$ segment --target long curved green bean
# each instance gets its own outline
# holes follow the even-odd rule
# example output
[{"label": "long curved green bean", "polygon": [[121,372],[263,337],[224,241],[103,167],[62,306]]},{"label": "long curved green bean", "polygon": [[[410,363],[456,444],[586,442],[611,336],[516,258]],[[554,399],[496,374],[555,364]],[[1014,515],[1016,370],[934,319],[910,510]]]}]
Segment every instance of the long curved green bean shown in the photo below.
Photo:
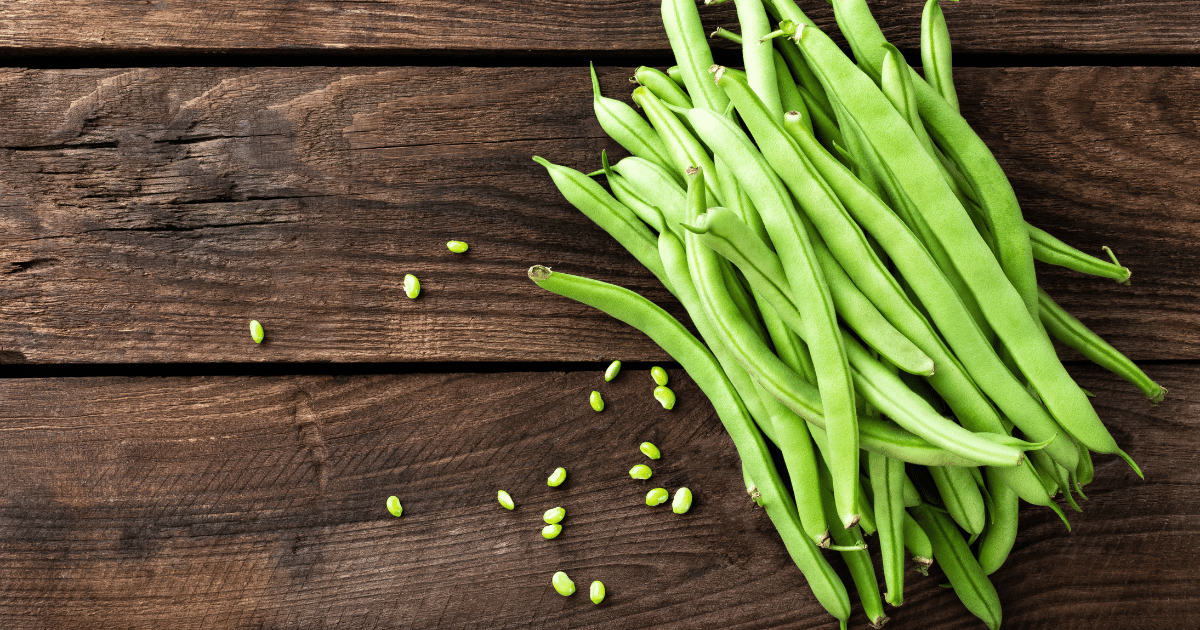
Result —
[{"label": "long curved green bean", "polygon": [[923,504],[909,509],[914,518],[929,537],[935,558],[941,566],[955,592],[966,607],[992,630],[999,628],[1002,617],[1001,605],[995,589],[950,518],[927,505]]},{"label": "long curved green bean", "polygon": [[1030,236],[1034,258],[1041,262],[1071,269],[1086,274],[1113,279],[1119,283],[1128,285],[1131,274],[1129,269],[1120,265],[1112,251],[1106,245],[1103,249],[1110,256],[1112,263],[1089,255],[1067,244],[1041,229],[1027,223],[1025,227]]},{"label": "long curved green bean", "polygon": [[956,90],[953,83],[951,45],[949,33],[939,0],[927,0],[922,13],[920,44],[922,67],[927,82],[958,112],[959,106]]},{"label": "long curved green bean", "polygon": [[749,84],[777,120],[782,120],[783,112],[778,84],[775,74],[774,45],[764,43],[764,39],[771,31],[770,23],[761,0],[737,0],[736,9],[739,23],[742,30],[742,57]]},{"label": "long curved green bean", "polygon": [[686,181],[688,169],[694,167],[701,168],[705,174],[706,193],[710,199],[723,200],[723,196],[719,195],[720,187],[716,179],[717,170],[705,149],[668,107],[643,85],[633,90],[633,100],[643,108],[652,125],[662,137],[675,169],[682,176],[682,181]]},{"label": "long curved green bean", "polygon": [[[917,570],[923,575],[927,575],[929,569],[935,560],[932,545],[928,536],[907,510],[905,510],[904,521],[904,547],[910,553]],[[920,505],[919,500],[916,505]]]},{"label": "long curved green bean", "polygon": [[562,273],[556,273],[545,267],[536,266],[529,269],[529,277],[544,289],[594,307],[640,330],[677,360],[714,406],[723,425],[733,441],[747,475],[754,481],[762,503],[791,556],[805,577],[818,600],[835,617],[844,622],[850,615],[849,597],[840,579],[812,541],[802,533],[795,510],[763,439],[719,364],[710,352],[677,321],[658,306],[633,292],[610,284]]},{"label": "long curved green bean", "polygon": [[905,509],[903,495],[905,475],[904,463],[877,453],[868,453],[868,466],[885,585],[884,600],[895,607],[903,604],[904,567],[904,523]]},{"label": "long curved green bean", "polygon": [[599,81],[593,64],[589,64],[593,89],[593,107],[597,120],[602,128],[612,139],[635,155],[666,166],[671,163],[666,147],[656,131],[629,105],[622,101],[606,97],[601,94]]},{"label": "long curved green bean", "polygon": [[986,520],[985,504],[978,486],[967,469],[959,467],[928,467],[932,477],[948,513],[959,526],[972,535],[979,535],[983,531]]},{"label": "long curved green bean", "polygon": [[990,575],[1001,567],[1009,555],[1015,543],[1018,527],[1019,504],[1017,495],[988,468],[985,473],[988,490],[991,496],[994,509],[990,513],[990,521],[980,539],[977,558],[985,574]]},{"label": "long curved green bean", "polygon": [[672,50],[676,59],[682,80],[695,107],[703,107],[716,112],[724,111],[727,102],[723,94],[707,77],[707,70],[713,63],[712,53],[695,3],[691,0],[663,0],[661,7],[662,20]]},{"label": "long curved green bean", "polygon": [[[848,569],[860,599],[863,609],[873,628],[880,628],[889,620],[884,613],[878,582],[870,555],[866,550],[866,544],[858,527],[842,529],[836,526],[838,522],[832,521],[830,531],[834,543],[841,549],[840,554]],[[826,514],[832,517],[836,514],[832,492],[823,492],[821,496]],[[822,460],[817,463],[824,482],[829,481],[829,471]]]},{"label": "long curved green bean", "polygon": [[685,91],[665,73],[657,69],[645,66],[639,66],[630,81],[646,87],[656,95],[662,101],[678,107],[692,107],[692,100]]}]

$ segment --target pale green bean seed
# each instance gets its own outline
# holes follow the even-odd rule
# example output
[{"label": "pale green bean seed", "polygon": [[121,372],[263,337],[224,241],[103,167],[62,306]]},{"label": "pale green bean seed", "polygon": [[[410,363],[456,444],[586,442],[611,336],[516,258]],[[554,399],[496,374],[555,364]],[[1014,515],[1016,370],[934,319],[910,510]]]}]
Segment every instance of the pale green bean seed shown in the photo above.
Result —
[{"label": "pale green bean seed", "polygon": [[592,391],[590,395],[590,404],[593,409],[597,412],[603,411],[604,407],[604,402],[601,395],[599,391]]},{"label": "pale green bean seed", "polygon": [[543,527],[541,532],[543,537],[548,540],[556,538],[562,531],[562,525],[557,523],[552,523]]},{"label": "pale green bean seed", "polygon": [[647,493],[646,500],[646,504],[649,506],[657,506],[667,501],[670,496],[668,491],[664,488],[654,488]]},{"label": "pale green bean seed", "polygon": [[647,466],[643,464],[637,464],[630,469],[629,473],[632,478],[642,480],[649,479],[652,475],[652,470]]},{"label": "pale green bean seed", "polygon": [[668,375],[665,369],[659,366],[653,366],[650,371],[653,381],[659,386],[665,386],[668,382]]},{"label": "pale green bean seed", "polygon": [[561,522],[565,518],[566,512],[564,508],[560,507],[555,507],[546,511],[543,516],[544,520],[547,524],[556,524]]},{"label": "pale green bean seed", "polygon": [[591,601],[595,604],[599,604],[605,599],[606,591],[604,584],[598,580],[591,583],[589,591]]},{"label": "pale green bean seed", "polygon": [[677,514],[683,514],[689,511],[692,503],[692,492],[687,487],[682,487],[677,490],[672,501],[672,511]]},{"label": "pale green bean seed", "polygon": [[468,250],[469,246],[466,242],[453,240],[447,242],[447,246],[448,250],[454,253],[464,253]]},{"label": "pale green bean seed", "polygon": [[249,325],[252,340],[257,344],[263,341],[265,333],[261,323],[256,320],[252,320]]},{"label": "pale green bean seed", "polygon": [[643,442],[639,447],[641,452],[651,459],[656,460],[662,456],[657,446],[649,442]]},{"label": "pale green bean seed", "polygon": [[566,480],[567,473],[564,467],[557,467],[548,478],[547,483],[548,486],[555,487],[560,485]]},{"label": "pale green bean seed", "polygon": [[611,381],[618,375],[622,365],[620,360],[614,360],[608,367],[605,372],[604,379],[607,383]]},{"label": "pale green bean seed", "polygon": [[573,581],[568,577],[566,573],[562,571],[557,571],[552,578],[552,584],[554,588],[560,595],[567,596],[572,595],[575,591],[575,586]]},{"label": "pale green bean seed", "polygon": [[497,494],[498,501],[500,505],[509,510],[513,510],[515,508],[515,504],[509,493],[504,490],[499,490]]},{"label": "pale green bean seed", "polygon": [[403,281],[403,288],[406,295],[409,299],[416,299],[420,292],[420,282],[413,274],[405,274]]},{"label": "pale green bean seed", "polygon": [[398,518],[402,516],[403,508],[397,496],[390,496],[386,503],[388,511],[394,516]]},{"label": "pale green bean seed", "polygon": [[655,388],[653,394],[656,400],[658,400],[662,405],[664,409],[670,410],[674,407],[676,400],[675,394],[672,390],[665,386],[660,385]]}]

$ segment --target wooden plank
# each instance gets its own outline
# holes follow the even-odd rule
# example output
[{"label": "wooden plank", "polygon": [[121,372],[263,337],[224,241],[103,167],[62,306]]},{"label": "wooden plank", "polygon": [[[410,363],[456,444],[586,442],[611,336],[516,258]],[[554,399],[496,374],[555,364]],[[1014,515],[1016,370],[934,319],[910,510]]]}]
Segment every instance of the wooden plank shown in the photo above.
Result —
[{"label": "wooden plank", "polygon": [[[0,9],[0,50],[7,54],[154,53],[243,52],[277,54],[356,53],[489,56],[495,54],[527,55],[534,52],[635,52],[665,55],[667,50],[657,3],[640,0],[615,0],[564,3],[547,0],[499,0],[482,5],[455,0],[412,0],[404,2],[365,2],[261,0],[252,3],[228,1],[57,1],[5,3]],[[1190,0],[1082,0],[1066,4],[1049,0],[999,0],[983,3],[944,3],[958,53],[1050,55],[1075,54],[1200,54],[1200,14]],[[871,7],[888,37],[900,47],[915,50],[919,44],[919,24],[923,0],[872,0]],[[737,26],[734,8],[729,4],[701,9],[707,28]],[[821,27],[832,27],[832,11],[820,1],[799,3]]]},{"label": "wooden plank", "polygon": [[[599,372],[275,377],[3,379],[0,383],[0,428],[6,443],[0,454],[0,619],[7,628],[387,626],[413,628],[603,627],[608,628],[836,628],[814,599],[762,513],[744,495],[736,454],[703,396],[680,371],[670,373],[680,404],[666,413],[650,398],[647,372],[627,370],[613,383],[602,383]],[[1170,397],[1151,408],[1132,387],[1092,368],[1075,371],[1122,444],[1147,472],[1141,482],[1114,456],[1097,456],[1096,478],[1071,533],[1045,508],[1023,510],[1015,553],[994,578],[1012,627],[1186,627],[1200,612],[1200,588],[1192,575],[1200,559],[1200,459],[1193,411],[1200,398],[1200,367],[1175,365],[1162,369]],[[977,626],[935,572],[926,579],[909,570],[905,606],[890,611],[892,628],[938,630]],[[697,500],[684,517],[644,506],[642,495],[651,486],[692,487]],[[565,569],[583,591],[593,578],[606,582],[610,597],[597,608],[582,593],[566,599],[552,593],[549,576]],[[626,475],[645,439],[662,448],[651,482],[635,482]],[[552,542],[539,537],[542,511],[557,504],[567,508],[564,533]],[[547,488],[544,477],[559,464],[570,470],[564,487]],[[592,388],[604,392],[609,407],[598,415],[584,402]],[[387,515],[384,498],[400,496],[406,511],[400,520]],[[493,498],[500,487],[512,493],[519,507],[505,512]],[[851,628],[867,626],[857,605]]]},{"label": "wooden plank", "polygon": [[[0,221],[0,355],[9,363],[105,363],[268,361],[413,361],[662,360],[665,355],[639,333],[581,305],[544,293],[526,279],[524,270],[535,263],[632,287],[682,317],[682,310],[644,269],[562,199],[532,155],[591,171],[602,149],[621,154],[594,121],[585,68],[408,68],[118,69],[8,71],[0,76],[0,182],[4,183]],[[1047,290],[1122,350],[1139,359],[1192,358],[1200,349],[1197,153],[1200,71],[1193,68],[1027,68],[965,70],[959,74],[964,110],[1007,168],[1031,221],[1093,254],[1109,244],[1135,273],[1131,288],[1050,268],[1041,275]],[[630,68],[601,68],[605,93],[628,97]],[[410,271],[423,281],[422,297],[413,302],[402,296],[401,277]],[[255,348],[245,331],[251,317],[267,326],[267,343]],[[473,245],[465,257],[447,253],[443,243],[453,237]]]}]

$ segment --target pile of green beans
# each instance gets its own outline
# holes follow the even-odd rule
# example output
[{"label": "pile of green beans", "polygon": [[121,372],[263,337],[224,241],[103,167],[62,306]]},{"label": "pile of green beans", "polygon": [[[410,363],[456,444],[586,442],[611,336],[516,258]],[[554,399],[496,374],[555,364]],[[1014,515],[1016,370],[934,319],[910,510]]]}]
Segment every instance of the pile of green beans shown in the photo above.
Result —
[{"label": "pile of green beans", "polygon": [[[988,577],[1003,565],[1015,543],[1020,502],[1048,508],[1070,526],[1056,496],[1075,509],[1093,475],[1092,453],[1118,455],[1140,474],[1056,356],[1054,338],[1133,383],[1155,404],[1167,391],[1038,288],[1034,260],[1128,284],[1130,274],[1105,247],[1111,262],[1079,251],[1024,221],[1011,186],[993,155],[958,112],[947,27],[937,0],[928,0],[921,18],[922,76],[887,42],[863,0],[831,0],[838,28],[854,55],[849,57],[790,0],[736,0],[738,27],[715,34],[740,43],[744,69],[716,66],[694,0],[663,0],[662,19],[677,65],[666,71],[638,67],[631,99],[642,111],[602,94],[594,67],[591,73],[595,113],[602,128],[631,155],[588,174],[535,156],[567,200],[612,235],[681,302],[700,338],[652,302],[620,287],[535,265],[529,277],[548,291],[591,305],[643,331],[675,359],[708,397],[738,450],[748,493],[765,510],[820,603],[846,627],[850,612],[849,593],[829,559],[840,554],[873,628],[887,621],[884,605],[902,605],[906,551],[922,574],[936,562],[965,606],[993,629],[1000,625],[1001,605]],[[875,573],[870,547],[880,550],[882,581]],[[647,503],[666,501],[666,490],[654,489]]]}]

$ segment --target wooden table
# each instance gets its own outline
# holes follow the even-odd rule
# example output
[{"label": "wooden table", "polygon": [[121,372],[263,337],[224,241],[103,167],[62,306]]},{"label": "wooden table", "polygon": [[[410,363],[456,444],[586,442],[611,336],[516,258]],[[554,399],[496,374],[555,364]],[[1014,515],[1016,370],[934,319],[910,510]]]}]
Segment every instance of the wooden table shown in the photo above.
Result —
[{"label": "wooden table", "polygon": [[[0,42],[10,66],[0,70],[0,625],[7,628],[833,628],[763,514],[744,495],[736,454],[703,395],[661,350],[632,329],[532,285],[524,270],[536,263],[629,286],[682,317],[683,311],[649,273],[560,197],[532,155],[592,171],[602,149],[621,153],[593,119],[586,62],[595,60],[604,92],[627,100],[633,67],[671,65],[655,1],[539,1],[56,0],[0,6]],[[1044,288],[1171,391],[1154,408],[1134,388],[1064,348],[1063,357],[1118,439],[1147,473],[1144,482],[1113,456],[1097,456],[1096,478],[1070,532],[1046,509],[1024,508],[1016,549],[994,578],[1010,628],[1183,628],[1200,626],[1200,411],[1200,184],[1200,12],[1192,0],[968,0],[944,5],[954,40],[961,108],[1007,169],[1029,221],[1090,253],[1110,245],[1133,272],[1132,287],[1039,266]],[[905,606],[890,611],[895,629],[982,628],[940,581],[909,570]],[[644,439],[663,448],[653,481],[695,490],[695,507],[684,517],[641,504],[646,485],[626,476]],[[872,5],[887,35],[916,62],[920,0],[878,0]],[[549,574],[562,568],[584,589],[595,578],[609,585],[604,605],[553,593]],[[668,365],[680,404],[667,413],[650,397],[650,365]],[[568,508],[565,532],[553,542],[539,536],[542,511],[556,504]],[[736,24],[732,4],[702,9],[708,26]],[[404,298],[400,279],[411,271],[423,281],[419,300]],[[614,357],[626,362],[619,379],[604,384],[601,369]],[[544,478],[557,465],[571,471],[564,487],[547,488]],[[267,341],[255,346],[246,332],[250,318],[264,322]],[[822,26],[832,22],[824,2],[801,3]],[[608,409],[597,415],[585,402],[591,389],[603,391]],[[383,501],[394,493],[405,505],[403,518],[389,516]],[[502,487],[519,505],[509,513],[494,501]],[[466,256],[445,251],[451,237],[471,243]],[[734,50],[717,41],[717,58],[738,64]],[[868,627],[857,605],[851,628]]]}]

